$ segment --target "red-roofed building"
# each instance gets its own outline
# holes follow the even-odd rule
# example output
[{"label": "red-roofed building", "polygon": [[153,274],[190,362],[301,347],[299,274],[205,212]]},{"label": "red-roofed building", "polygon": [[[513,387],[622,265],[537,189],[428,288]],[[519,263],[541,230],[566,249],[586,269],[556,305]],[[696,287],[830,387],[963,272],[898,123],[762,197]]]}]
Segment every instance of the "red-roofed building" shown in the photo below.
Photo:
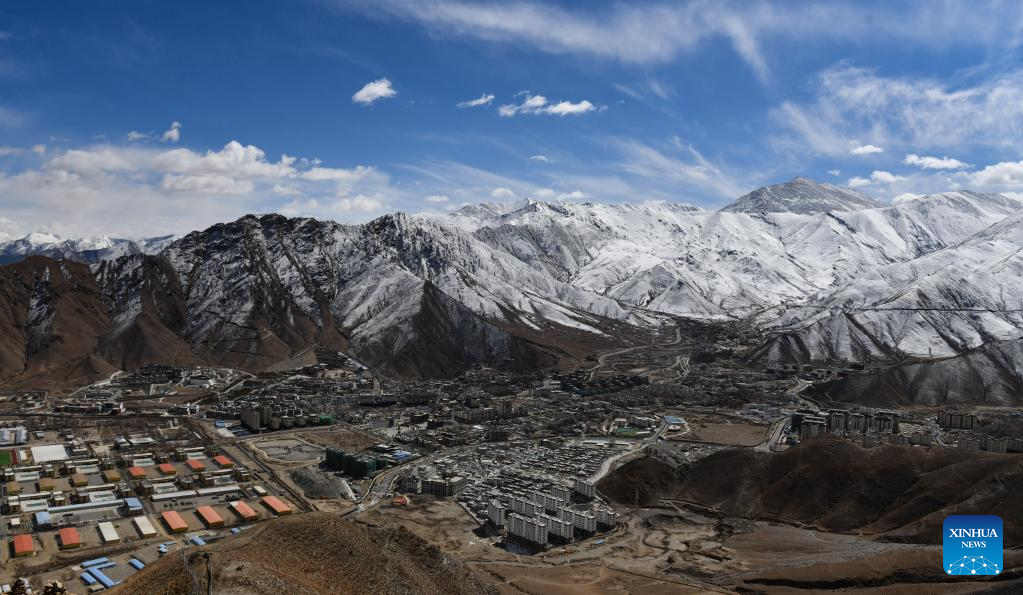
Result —
[{"label": "red-roofed building", "polygon": [[60,530],[58,536],[61,549],[70,549],[82,547],[82,543],[80,535],[77,529],[73,527],[66,527],[61,529]]}]

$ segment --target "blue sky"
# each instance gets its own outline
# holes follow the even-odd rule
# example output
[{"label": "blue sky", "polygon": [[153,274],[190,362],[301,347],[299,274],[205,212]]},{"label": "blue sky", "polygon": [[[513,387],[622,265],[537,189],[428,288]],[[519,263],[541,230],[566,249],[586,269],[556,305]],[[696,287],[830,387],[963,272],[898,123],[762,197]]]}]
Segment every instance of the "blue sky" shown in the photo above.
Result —
[{"label": "blue sky", "polygon": [[1023,70],[1019,67],[1023,12],[1018,2],[829,3],[771,2],[507,2],[310,0],[282,2],[153,2],[19,2],[0,5],[0,237],[41,230],[63,234],[136,236],[183,232],[251,212],[277,212],[359,222],[392,210],[445,212],[467,202],[516,199],[619,201],[670,200],[715,208],[756,187],[802,175],[858,189],[887,201],[958,188],[1006,192],[1023,191]]}]

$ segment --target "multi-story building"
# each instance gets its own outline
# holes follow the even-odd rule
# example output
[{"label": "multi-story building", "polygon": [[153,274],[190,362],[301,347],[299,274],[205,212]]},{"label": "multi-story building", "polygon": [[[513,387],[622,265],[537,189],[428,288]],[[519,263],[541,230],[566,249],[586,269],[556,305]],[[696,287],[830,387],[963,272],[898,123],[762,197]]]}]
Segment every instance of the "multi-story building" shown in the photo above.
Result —
[{"label": "multi-story building", "polygon": [[448,479],[440,478],[427,479],[422,481],[422,492],[426,494],[431,494],[440,497],[449,497],[454,496],[461,492],[467,484],[467,479],[462,477],[453,477]]},{"label": "multi-story building", "polygon": [[399,477],[399,492],[406,493],[417,494],[421,492],[422,486],[422,481],[420,477],[412,472]]},{"label": "multi-story building", "polygon": [[574,481],[573,490],[575,492],[586,498],[591,499],[595,498],[596,494],[596,489],[595,484],[581,479],[576,478]]},{"label": "multi-story building", "polygon": [[566,540],[572,540],[574,532],[574,526],[572,522],[548,515],[543,514],[538,517],[547,524],[547,528],[549,536],[554,536]]},{"label": "multi-story building", "polygon": [[506,523],[506,516],[507,510],[498,500],[494,499],[488,501],[487,510],[487,516],[490,522],[497,527],[503,527]]},{"label": "multi-story building", "polygon": [[579,511],[566,507],[562,507],[558,512],[559,516],[562,520],[571,521],[574,527],[580,530],[590,533],[596,532],[597,526],[596,516],[590,512]]},{"label": "multi-story building", "polygon": [[843,435],[848,432],[848,425],[849,411],[842,409],[832,409],[828,411],[827,420],[827,427],[830,432]]},{"label": "multi-story building", "polygon": [[976,424],[976,414],[949,410],[945,410],[939,416],[939,422],[943,429],[956,429],[973,430]]},{"label": "multi-story building", "polygon": [[514,513],[507,514],[506,521],[509,534],[523,539],[529,542],[543,546],[548,543],[548,526],[543,520],[533,517],[529,517]]},{"label": "multi-story building", "polygon": [[594,509],[597,525],[605,527],[615,527],[617,520],[617,512],[611,509],[601,507],[597,507]]},{"label": "multi-story building", "polygon": [[800,426],[800,439],[805,440],[819,435],[827,431],[827,422],[824,417],[814,416],[804,416]]},{"label": "multi-story building", "polygon": [[534,516],[538,513],[543,511],[543,507],[527,499],[519,497],[511,497],[511,509],[516,513],[527,516]]},{"label": "multi-story building", "polygon": [[572,490],[567,487],[558,485],[553,485],[550,489],[550,493],[556,498],[563,501],[567,501],[571,498]]},{"label": "multi-story building", "polygon": [[990,436],[982,436],[980,439],[980,448],[985,451],[999,453],[1006,453],[1008,448],[1008,439],[1004,437],[998,438]]},{"label": "multi-story building", "polygon": [[261,422],[261,415],[259,410],[255,408],[243,410],[241,413],[241,421],[244,426],[250,430],[255,431],[259,431],[263,426]]}]

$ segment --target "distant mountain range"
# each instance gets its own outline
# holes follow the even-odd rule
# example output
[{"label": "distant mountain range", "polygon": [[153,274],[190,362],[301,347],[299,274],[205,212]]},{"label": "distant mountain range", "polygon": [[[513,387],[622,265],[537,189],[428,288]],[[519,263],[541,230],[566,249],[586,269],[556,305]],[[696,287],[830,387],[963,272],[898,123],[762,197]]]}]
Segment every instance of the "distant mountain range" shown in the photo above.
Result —
[{"label": "distant mountain range", "polygon": [[[0,316],[0,378],[25,380],[63,368],[87,375],[154,361],[200,361],[262,369],[302,355],[315,345],[350,350],[377,367],[399,374],[450,375],[478,362],[527,370],[613,342],[617,325],[652,326],[667,315],[723,320],[746,319],[768,330],[771,338],[753,354],[755,364],[781,361],[952,358],[1023,337],[1022,202],[1008,196],[957,191],[884,206],[855,191],[800,178],[750,193],[716,213],[689,205],[658,202],[636,204],[548,203],[530,200],[512,204],[481,203],[444,216],[392,214],[358,226],[274,215],[248,216],[176,239],[75,241],[33,236],[0,246],[11,260],[37,254],[65,261],[31,258],[0,269],[0,286],[9,298]],[[992,403],[1012,401],[1013,381],[999,371],[988,394]]]}]

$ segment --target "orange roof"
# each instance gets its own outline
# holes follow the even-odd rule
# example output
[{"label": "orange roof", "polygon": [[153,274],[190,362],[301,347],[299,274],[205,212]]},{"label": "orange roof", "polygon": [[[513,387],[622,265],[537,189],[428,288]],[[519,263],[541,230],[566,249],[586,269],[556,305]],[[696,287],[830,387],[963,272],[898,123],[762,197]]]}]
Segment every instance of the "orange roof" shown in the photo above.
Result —
[{"label": "orange roof", "polygon": [[292,508],[286,504],[280,499],[275,496],[264,496],[261,501],[278,515],[289,514],[292,512]]},{"label": "orange roof", "polygon": [[138,479],[145,478],[147,474],[145,470],[141,467],[137,466],[132,466],[127,469],[128,473],[134,478]]},{"label": "orange roof", "polygon": [[88,479],[84,474],[80,473],[75,473],[70,476],[70,483],[74,486],[84,486],[88,485]]},{"label": "orange roof", "polygon": [[219,466],[224,467],[232,467],[234,464],[232,460],[227,457],[223,455],[217,455],[212,458]]},{"label": "orange roof", "polygon": [[201,461],[194,459],[189,459],[185,461],[187,466],[192,470],[197,472],[205,470],[205,465]]},{"label": "orange roof", "polygon": [[205,505],[197,507],[196,512],[202,519],[207,526],[219,526],[224,524],[224,519],[210,506]]},{"label": "orange roof", "polygon": [[184,532],[188,530],[188,525],[177,511],[165,511],[160,514],[163,520],[171,531],[175,533]]},{"label": "orange roof", "polygon": [[241,517],[246,520],[257,519],[257,513],[249,506],[245,502],[239,501],[233,501],[231,504],[232,509]]},{"label": "orange roof", "polygon": [[158,465],[158,469],[161,474],[166,475],[173,475],[177,473],[176,469],[174,465],[170,463],[165,463]]},{"label": "orange roof", "polygon": [[20,534],[14,536],[13,540],[14,546],[15,556],[22,556],[34,553],[34,542],[32,536],[28,534]]},{"label": "orange roof", "polygon": [[59,530],[59,538],[62,549],[80,547],[82,544],[80,535],[77,529],[72,527],[66,527]]}]

